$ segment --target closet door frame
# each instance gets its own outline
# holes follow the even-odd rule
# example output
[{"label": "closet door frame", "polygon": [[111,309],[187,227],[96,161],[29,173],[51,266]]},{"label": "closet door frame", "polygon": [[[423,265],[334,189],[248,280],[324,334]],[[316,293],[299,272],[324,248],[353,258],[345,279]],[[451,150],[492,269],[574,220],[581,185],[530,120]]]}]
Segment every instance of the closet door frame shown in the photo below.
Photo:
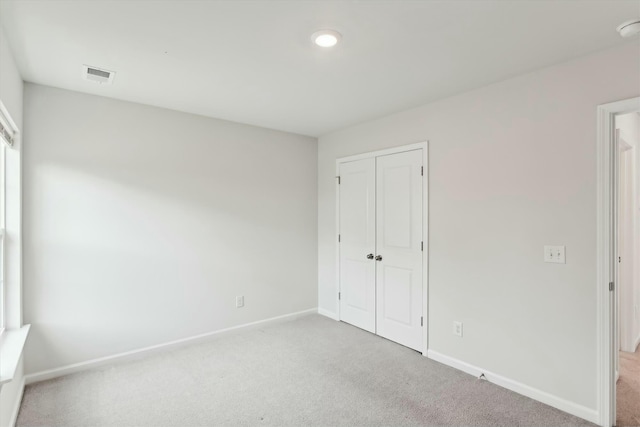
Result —
[{"label": "closet door frame", "polygon": [[426,358],[428,347],[428,328],[429,324],[428,301],[428,255],[429,251],[428,226],[428,187],[428,141],[395,147],[343,157],[336,160],[336,177],[335,181],[336,209],[335,234],[336,256],[335,260],[336,270],[336,282],[338,291],[336,294],[336,304],[338,308],[338,319],[341,319],[340,306],[340,244],[339,240],[340,232],[339,226],[340,222],[340,187],[339,183],[340,165],[343,163],[364,159],[422,149],[423,163],[423,179],[422,240],[424,244],[422,255],[422,277],[423,299],[422,306],[424,322],[423,325],[423,346],[422,353]]}]

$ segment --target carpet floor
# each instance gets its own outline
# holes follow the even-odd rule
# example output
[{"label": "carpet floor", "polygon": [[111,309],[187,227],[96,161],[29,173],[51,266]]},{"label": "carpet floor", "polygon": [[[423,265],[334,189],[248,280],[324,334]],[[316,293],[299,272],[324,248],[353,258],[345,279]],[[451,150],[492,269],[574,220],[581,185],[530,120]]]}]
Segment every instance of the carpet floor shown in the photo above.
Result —
[{"label": "carpet floor", "polygon": [[594,426],[588,422],[426,358],[414,351],[346,324],[317,315],[310,315],[298,319],[226,335],[144,358],[123,362],[30,385],[26,387],[16,426],[252,426],[256,425],[291,426]]},{"label": "carpet floor", "polygon": [[616,418],[616,427],[636,427],[640,426],[640,345],[634,353],[620,352],[620,376],[616,386],[617,387]]}]

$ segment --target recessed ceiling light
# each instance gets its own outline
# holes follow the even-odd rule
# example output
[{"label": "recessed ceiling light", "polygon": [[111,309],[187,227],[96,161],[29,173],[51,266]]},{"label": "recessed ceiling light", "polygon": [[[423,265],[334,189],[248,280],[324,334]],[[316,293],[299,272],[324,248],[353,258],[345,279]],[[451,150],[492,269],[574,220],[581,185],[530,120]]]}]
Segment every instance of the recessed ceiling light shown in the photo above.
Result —
[{"label": "recessed ceiling light", "polygon": [[335,46],[339,42],[341,38],[341,34],[336,31],[332,30],[319,30],[312,34],[311,38],[314,43],[319,46],[324,47],[330,47]]},{"label": "recessed ceiling light", "polygon": [[639,33],[640,33],[640,19],[636,19],[625,22],[617,27],[617,31],[619,32],[622,37],[630,37]]}]

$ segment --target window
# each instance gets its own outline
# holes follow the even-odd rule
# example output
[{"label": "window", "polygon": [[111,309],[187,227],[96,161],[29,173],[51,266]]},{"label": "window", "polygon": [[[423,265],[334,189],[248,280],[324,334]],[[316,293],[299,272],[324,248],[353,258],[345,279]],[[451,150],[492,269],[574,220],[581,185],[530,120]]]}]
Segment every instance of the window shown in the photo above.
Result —
[{"label": "window", "polygon": [[7,237],[6,232],[6,200],[7,164],[6,159],[7,155],[6,150],[12,148],[17,134],[17,130],[3,104],[0,101],[0,334],[4,331],[6,324],[6,282],[5,278],[6,244]]},{"label": "window", "polygon": [[5,324],[5,304],[4,271],[5,271],[4,264],[4,251],[5,207],[5,144],[0,142],[0,334],[3,332]]},{"label": "window", "polygon": [[2,359],[0,374],[0,386],[15,379],[16,374],[20,375],[18,368],[29,331],[31,325],[23,325],[22,320],[20,250],[21,237],[20,172],[21,141],[18,129],[1,100],[0,103],[0,252],[0,337],[0,352]]}]

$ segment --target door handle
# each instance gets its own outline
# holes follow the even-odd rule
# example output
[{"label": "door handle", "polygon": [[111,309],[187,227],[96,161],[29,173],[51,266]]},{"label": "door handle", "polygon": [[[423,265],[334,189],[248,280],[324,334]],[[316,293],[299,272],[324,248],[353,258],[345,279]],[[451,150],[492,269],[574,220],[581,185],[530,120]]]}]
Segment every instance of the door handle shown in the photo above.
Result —
[{"label": "door handle", "polygon": [[377,255],[375,258],[376,261],[380,261],[382,260],[382,256],[381,255]]},{"label": "door handle", "polygon": [[372,254],[368,254],[366,257],[366,258],[372,260],[370,259],[374,259],[374,255]]}]

